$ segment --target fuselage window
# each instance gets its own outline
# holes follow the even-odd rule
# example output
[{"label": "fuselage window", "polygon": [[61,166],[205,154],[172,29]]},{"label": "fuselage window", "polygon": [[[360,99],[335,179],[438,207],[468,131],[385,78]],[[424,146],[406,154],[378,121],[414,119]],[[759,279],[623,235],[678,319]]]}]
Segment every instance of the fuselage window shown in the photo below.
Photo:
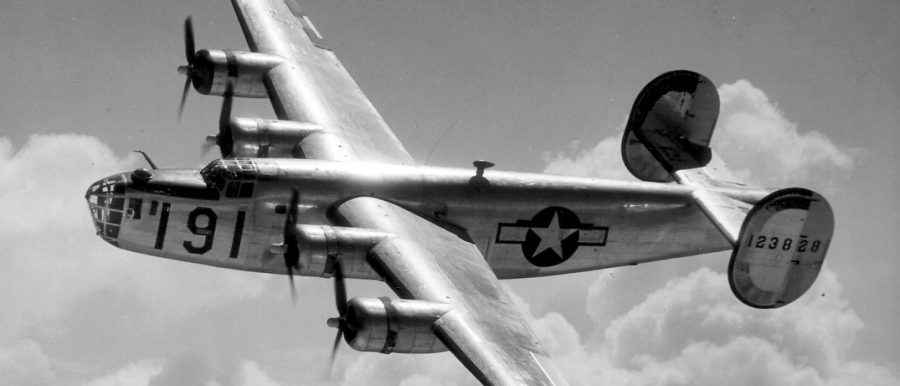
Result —
[{"label": "fuselage window", "polygon": [[240,183],[236,181],[230,181],[232,182],[228,182],[225,194],[227,196],[225,197],[233,198],[238,196],[238,194]]},{"label": "fuselage window", "polygon": [[252,197],[254,188],[254,183],[248,182],[242,184],[240,189],[239,196],[239,197],[244,198],[248,198]]},{"label": "fuselage window", "polygon": [[129,202],[129,207],[127,213],[128,217],[135,219],[140,219],[141,217],[142,203],[142,199],[131,198]]},{"label": "fuselage window", "polygon": [[253,196],[254,186],[254,182],[248,182],[230,181],[227,185],[225,192],[225,196],[229,198],[249,198]]}]

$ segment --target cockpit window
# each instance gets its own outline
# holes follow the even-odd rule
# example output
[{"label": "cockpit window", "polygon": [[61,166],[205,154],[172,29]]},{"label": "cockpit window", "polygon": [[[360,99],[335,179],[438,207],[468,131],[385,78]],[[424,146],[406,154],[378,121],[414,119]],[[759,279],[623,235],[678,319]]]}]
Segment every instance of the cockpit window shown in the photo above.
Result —
[{"label": "cockpit window", "polygon": [[124,175],[115,175],[101,180],[90,186],[85,196],[87,200],[94,222],[95,228],[98,234],[106,241],[116,245],[120,227],[123,220],[123,214],[125,206],[125,179]]},{"label": "cockpit window", "polygon": [[250,182],[246,182],[241,185],[241,186],[239,194],[239,197],[244,198],[249,198],[253,196],[254,183]]},{"label": "cockpit window", "polygon": [[227,183],[225,192],[225,196],[231,198],[252,198],[255,182],[245,182],[231,181]]},{"label": "cockpit window", "polygon": [[227,184],[226,193],[226,197],[237,197],[237,194],[240,186],[240,182],[236,181],[232,181]]},{"label": "cockpit window", "polygon": [[200,172],[205,181],[213,186],[220,191],[224,191],[226,197],[251,197],[253,192],[253,186],[258,174],[258,169],[255,164],[251,160],[244,158],[239,158],[235,159],[220,159],[213,161],[204,168]]}]

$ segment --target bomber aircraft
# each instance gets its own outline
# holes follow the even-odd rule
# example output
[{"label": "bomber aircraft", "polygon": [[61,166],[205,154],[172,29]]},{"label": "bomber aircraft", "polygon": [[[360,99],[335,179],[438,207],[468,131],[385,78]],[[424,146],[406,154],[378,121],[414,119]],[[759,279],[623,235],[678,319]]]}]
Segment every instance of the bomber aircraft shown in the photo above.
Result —
[{"label": "bomber aircraft", "polygon": [[[623,162],[640,183],[489,170],[491,162],[476,160],[473,168],[444,168],[417,165],[294,0],[231,0],[251,52],[195,49],[190,17],[185,22],[186,65],[178,69],[187,76],[182,103],[191,83],[199,93],[224,96],[218,134],[207,139],[219,147],[222,157],[200,170],[143,168],[106,177],[89,186],[86,197],[98,235],[111,245],[138,253],[225,268],[288,275],[293,292],[293,275],[333,278],[338,316],[326,322],[337,330],[332,356],[343,338],[355,350],[385,353],[431,353],[449,350],[484,385],[565,385],[566,381],[547,356],[499,281],[602,269],[732,249],[727,278],[736,298],[754,308],[779,308],[797,299],[811,286],[821,268],[834,228],[833,210],[820,194],[800,187],[772,190],[749,187],[735,178],[709,146],[718,115],[719,99],[714,83],[698,73],[681,70],[660,74],[638,93],[625,128],[621,148]],[[269,98],[278,119],[230,117],[233,97]],[[344,278],[382,280],[395,292],[398,298],[346,297]]]}]

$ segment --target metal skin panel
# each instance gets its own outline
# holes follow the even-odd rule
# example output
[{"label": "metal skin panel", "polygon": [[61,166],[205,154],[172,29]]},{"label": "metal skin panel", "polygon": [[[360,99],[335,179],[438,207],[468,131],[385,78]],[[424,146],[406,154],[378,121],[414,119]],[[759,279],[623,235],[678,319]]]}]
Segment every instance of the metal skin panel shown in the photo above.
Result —
[{"label": "metal skin panel", "polygon": [[330,277],[334,270],[334,266],[339,257],[342,263],[342,272],[353,277],[379,280],[380,276],[372,270],[366,260],[368,254],[372,247],[385,238],[392,235],[381,232],[366,229],[349,227],[337,227],[326,225],[313,225],[297,224],[294,230],[298,237],[299,265],[299,271],[301,275],[312,275]]},{"label": "metal skin panel", "polygon": [[354,161],[369,161],[412,165],[414,161],[333,53],[324,47],[321,38],[310,21],[300,11],[296,4],[287,4],[283,1],[257,1],[233,0],[233,4],[245,36],[252,50],[286,58],[285,62],[268,72],[265,80],[273,107],[279,119],[316,124],[324,127],[324,132],[306,137],[300,143],[303,158]]},{"label": "metal skin panel", "polygon": [[691,71],[679,70],[664,73],[648,83],[636,98],[623,136],[622,153],[626,166],[632,174],[643,180],[656,182],[671,181],[666,172],[705,166],[711,159],[709,144],[719,112],[719,95],[714,85],[707,77]]},{"label": "metal skin panel", "polygon": [[122,222],[117,240],[120,248],[150,255],[220,267],[256,271],[266,270],[266,259],[259,259],[260,251],[265,250],[271,237],[267,213],[257,213],[258,209],[273,210],[264,203],[258,203],[245,199],[233,199],[222,197],[216,200],[204,200],[149,193],[135,188],[129,180],[121,196],[129,203],[140,201],[140,211],[127,213]]},{"label": "metal skin panel", "polygon": [[476,248],[460,236],[438,226],[398,206],[376,198],[358,197],[336,206],[336,214],[342,222],[355,226],[381,230],[397,235],[378,244],[373,251],[373,264],[387,273],[386,282],[401,296],[415,299],[449,303],[454,307],[438,319],[435,325],[435,333],[468,369],[483,383],[489,385],[564,385],[565,381],[550,378],[532,355],[543,353],[530,328],[523,320]]},{"label": "metal skin panel", "polygon": [[[433,221],[437,221],[462,231],[475,243],[498,276],[505,278],[542,276],[632,264],[727,249],[729,244],[692,203],[691,194],[694,188],[680,186],[565,177],[488,170],[484,175],[488,186],[471,184],[475,170],[391,165],[355,164],[302,160],[261,160],[255,160],[260,169],[260,186],[276,200],[286,200],[291,187],[296,186],[303,191],[301,202],[324,208],[347,197],[363,195],[384,198]],[[551,231],[552,213],[542,219],[538,215],[550,208],[557,208],[557,214],[569,211],[577,217],[578,224],[557,220],[558,230],[568,242],[549,246],[560,248],[566,243],[575,248],[565,261],[539,266],[529,261],[526,249],[549,245],[526,237],[530,231],[540,237]],[[577,243],[568,239],[574,228],[579,232]],[[757,199],[767,192],[758,192],[755,196],[746,194],[741,199]]]},{"label": "metal skin panel", "polygon": [[733,252],[729,266],[729,282],[736,297],[749,306],[757,308],[778,308],[793,302],[807,291],[815,280],[821,268],[834,231],[834,215],[828,202],[820,194],[801,188],[788,188],[774,192],[756,204],[747,216],[742,226],[739,242]]},{"label": "metal skin panel", "polygon": [[386,353],[432,353],[448,350],[433,332],[435,321],[452,308],[450,304],[428,301],[383,298],[352,298],[347,303],[347,330],[344,336],[347,343],[356,350]]},{"label": "metal skin panel", "polygon": [[229,124],[232,147],[222,152],[231,157],[257,157],[266,158],[270,157],[285,158],[291,158],[297,155],[297,145],[301,139],[313,133],[319,132],[323,129],[316,125],[290,121],[268,120],[257,118],[251,118],[231,117]]},{"label": "metal skin panel", "polygon": [[283,61],[280,57],[265,54],[236,51],[208,50],[204,49],[197,52],[193,65],[194,71],[198,76],[192,76],[191,78],[196,90],[202,94],[211,95],[224,95],[230,83],[232,93],[236,96],[248,98],[263,98],[268,96],[263,79],[265,73]]},{"label": "metal skin panel", "polygon": [[[256,184],[251,198],[228,197],[228,181],[223,181],[218,200],[192,199],[148,193],[137,188],[126,173],[121,175],[125,185],[122,197],[143,199],[143,216],[124,220],[118,242],[122,248],[168,258],[230,268],[280,274],[285,272],[280,249],[272,248],[280,244],[286,209],[293,187],[300,189],[299,223],[306,225],[333,225],[334,219],[328,215],[335,205],[354,197],[369,196],[391,201],[423,217],[456,230],[476,245],[494,272],[501,278],[535,277],[626,265],[729,249],[730,245],[692,201],[695,187],[554,176],[486,170],[484,177],[488,185],[470,183],[475,170],[284,159],[256,159],[239,161],[249,170],[240,182]],[[362,278],[378,277],[360,257],[347,268],[347,277]],[[735,194],[731,191],[706,188],[737,200],[755,202],[767,192]],[[202,177],[194,171],[155,170],[153,180],[176,180],[165,175]],[[183,244],[203,246],[208,237],[206,228],[212,228],[211,245],[208,250],[188,249]],[[162,206],[170,207],[165,229],[160,227]],[[235,236],[238,212],[245,212],[240,236]],[[328,271],[300,269],[300,275],[321,276]],[[209,210],[217,217],[215,225],[208,224]],[[152,216],[149,212],[154,201],[159,209]],[[240,244],[235,257],[231,257],[236,240]],[[552,260],[553,252],[564,261]]]}]

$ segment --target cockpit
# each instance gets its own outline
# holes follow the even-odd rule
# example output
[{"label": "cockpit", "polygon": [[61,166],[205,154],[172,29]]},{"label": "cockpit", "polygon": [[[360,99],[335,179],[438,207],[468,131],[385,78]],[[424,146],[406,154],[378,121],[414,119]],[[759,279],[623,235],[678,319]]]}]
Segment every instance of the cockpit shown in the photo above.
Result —
[{"label": "cockpit", "polygon": [[254,163],[248,159],[240,158],[235,159],[218,159],[213,161],[201,170],[200,174],[205,181],[216,189],[221,192],[228,198],[248,198],[253,196],[254,187],[258,176],[258,169]]},{"label": "cockpit", "polygon": [[[124,220],[128,218],[140,219],[145,200],[153,204],[163,201],[159,196],[196,200],[213,201],[223,199],[240,199],[253,197],[258,175],[258,169],[254,163],[247,159],[219,159],[212,162],[201,170],[175,169],[138,169],[130,173],[121,173],[100,180],[91,185],[85,194],[98,236],[115,246]],[[150,211],[155,213],[155,205],[151,205]]]}]

